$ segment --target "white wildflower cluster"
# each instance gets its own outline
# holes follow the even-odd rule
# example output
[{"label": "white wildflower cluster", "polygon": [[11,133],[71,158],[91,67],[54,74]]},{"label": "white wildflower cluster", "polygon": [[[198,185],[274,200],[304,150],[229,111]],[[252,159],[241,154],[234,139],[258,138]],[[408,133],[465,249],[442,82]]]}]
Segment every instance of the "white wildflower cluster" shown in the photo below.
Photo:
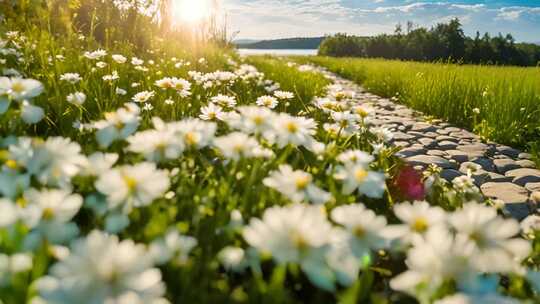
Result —
[{"label": "white wildflower cluster", "polygon": [[258,71],[254,66],[246,64],[242,64],[239,68],[235,70],[235,74],[243,80],[245,81],[248,80],[253,80],[260,81],[264,78],[264,74]]},{"label": "white wildflower cluster", "polygon": [[269,253],[278,264],[298,264],[314,284],[326,290],[334,290],[337,282],[342,285],[348,286],[355,282],[361,268],[368,266],[362,264],[362,260],[371,255],[372,251],[383,248],[389,244],[384,235],[384,229],[386,225],[386,219],[365,208],[362,204],[354,204],[337,207],[330,214],[331,219],[338,225],[334,226],[329,220],[323,208],[316,206],[301,204],[295,204],[285,207],[272,207],[265,210],[262,219],[252,219],[243,231],[243,236],[248,244],[256,249],[260,254]]},{"label": "white wildflower cluster", "polygon": [[[336,207],[329,213],[330,221],[322,207],[297,203],[286,207],[273,207],[266,209],[261,219],[253,218],[243,230],[244,240],[261,254],[269,253],[278,264],[298,264],[314,284],[326,290],[335,290],[335,283],[348,286],[355,282],[361,269],[367,267],[379,249],[395,251],[406,250],[408,270],[393,278],[390,285],[394,289],[408,293],[421,299],[432,297],[443,283],[453,280],[465,297],[498,297],[496,286],[488,290],[481,290],[486,275],[524,274],[525,270],[520,264],[532,250],[528,241],[517,237],[520,231],[518,222],[498,216],[495,209],[473,202],[467,203],[462,209],[449,213],[438,207],[430,206],[426,201],[395,205],[394,211],[401,224],[388,224],[385,216],[379,216],[361,204],[353,204]],[[232,265],[239,265],[246,262],[244,254],[237,249],[228,249],[227,257],[221,257],[231,264],[230,259],[238,259]],[[299,176],[300,172],[289,172],[289,175]],[[309,177],[304,174],[304,181]]]},{"label": "white wildflower cluster", "polygon": [[314,105],[329,115],[331,122],[324,124],[324,128],[328,133],[337,138],[341,137],[346,138],[364,131],[368,129],[374,134],[378,141],[384,142],[390,139],[392,135],[381,135],[381,130],[374,128],[368,128],[374,112],[369,104],[358,104],[354,99],[354,92],[345,90],[341,85],[330,85],[327,89],[328,95],[323,98],[318,98],[314,101]]},{"label": "white wildflower cluster", "polygon": [[[288,289],[287,283],[307,293],[320,288],[338,299],[343,288],[358,287],[380,270],[375,286],[384,286],[384,294],[400,299],[405,293],[425,303],[515,303],[501,291],[502,281],[517,277],[533,289],[540,289],[540,273],[531,262],[531,243],[539,239],[540,221],[538,215],[531,215],[521,223],[498,215],[497,209],[472,201],[460,201],[450,206],[431,201],[401,202],[393,196],[393,169],[399,170],[397,161],[382,152],[393,135],[388,129],[372,127],[374,112],[369,103],[358,103],[354,92],[338,85],[329,85],[325,95],[297,108],[303,90],[289,92],[252,66],[223,54],[228,70],[207,71],[213,64],[211,57],[169,58],[159,49],[123,54],[99,48],[74,53],[66,46],[35,56],[36,42],[15,31],[0,36],[0,66],[6,66],[0,79],[0,116],[6,118],[0,139],[0,302],[23,299],[34,303],[176,303],[187,279],[211,284],[210,293],[231,292],[236,300],[244,296],[243,286],[254,286],[252,293],[269,292],[265,281],[269,276],[276,287]],[[476,167],[472,165],[469,174],[444,185],[454,192],[481,195],[474,183]],[[114,0],[122,18],[132,9],[148,15],[159,1]],[[289,63],[300,71],[316,73],[314,66]],[[46,71],[30,69],[43,54]],[[44,121],[30,129],[11,117],[14,113],[30,124]],[[190,66],[203,68],[205,72],[187,70]],[[301,285],[304,274],[312,284]],[[47,100],[47,109],[36,106]]]},{"label": "white wildflower cluster", "polygon": [[9,110],[12,103],[16,105],[24,122],[30,124],[34,124],[42,120],[45,114],[42,108],[33,104],[30,100],[42,94],[44,90],[42,83],[34,79],[26,79],[15,77],[10,78],[8,77],[0,77],[0,115],[4,114]]},{"label": "white wildflower cluster", "polygon": [[120,240],[116,235],[110,235],[97,231],[93,231],[85,238],[79,239],[73,242],[69,254],[51,267],[49,275],[38,280],[36,284],[41,300],[47,303],[169,303],[163,297],[165,293],[165,289],[160,270],[153,267],[153,261],[146,247],[141,244],[137,244],[131,240]]},{"label": "white wildflower cluster", "polygon": [[222,86],[222,85],[226,86],[230,86],[234,84],[238,79],[238,75],[232,72],[226,71],[217,71],[204,74],[196,71],[190,71],[189,73],[190,77],[194,80],[196,84],[201,85],[205,89],[210,89],[216,87]]},{"label": "white wildflower cluster", "polygon": [[345,194],[350,194],[356,191],[369,197],[374,198],[381,198],[385,192],[386,186],[385,182],[386,178],[384,173],[373,170],[369,167],[370,163],[375,159],[372,156],[362,151],[347,151],[337,157],[342,163],[342,165],[337,166],[334,177],[339,180],[343,180],[343,187],[342,192]]},{"label": "white wildflower cluster", "polygon": [[[532,246],[525,240],[515,237],[520,233],[519,224],[514,220],[505,219],[497,215],[496,209],[473,202],[465,204],[463,208],[452,213],[446,213],[438,207],[430,207],[425,201],[411,205],[396,206],[395,213],[404,223],[401,227],[395,227],[392,233],[397,233],[402,241],[412,245],[408,250],[406,263],[409,269],[391,280],[391,288],[409,293],[420,298],[432,296],[442,284],[451,280],[458,284],[458,288],[464,292],[470,292],[473,296],[486,290],[474,290],[474,282],[481,279],[482,274],[513,274],[525,273],[521,263],[529,254]],[[496,293],[496,286],[487,292]],[[406,231],[413,232],[409,235]]]},{"label": "white wildflower cluster", "polygon": [[226,122],[233,128],[249,134],[253,134],[262,138],[270,144],[274,144],[281,149],[290,145],[297,147],[302,146],[315,153],[323,153],[325,145],[315,139],[317,128],[317,124],[313,119],[300,116],[293,116],[286,113],[278,113],[264,107],[246,106],[240,106],[236,115],[230,115],[226,118]]},{"label": "white wildflower cluster", "polygon": [[99,144],[103,147],[109,147],[114,141],[125,139],[136,131],[139,125],[140,117],[139,118],[140,109],[136,104],[128,103],[115,112],[111,112],[105,113],[105,119],[90,124],[90,128],[96,129],[96,137]]},{"label": "white wildflower cluster", "polygon": [[182,97],[187,97],[191,95],[190,88],[191,90],[191,83],[185,79],[173,77],[172,78],[168,77],[164,78],[156,81],[155,84],[157,87],[164,89],[173,89]]}]

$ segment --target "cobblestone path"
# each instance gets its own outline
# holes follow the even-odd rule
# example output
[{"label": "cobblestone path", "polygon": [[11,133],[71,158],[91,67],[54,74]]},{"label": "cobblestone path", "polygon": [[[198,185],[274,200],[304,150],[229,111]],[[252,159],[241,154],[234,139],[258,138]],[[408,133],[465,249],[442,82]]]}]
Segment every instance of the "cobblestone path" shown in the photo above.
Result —
[{"label": "cobblestone path", "polygon": [[540,190],[540,170],[535,168],[535,164],[531,159],[531,155],[510,147],[492,142],[482,142],[479,136],[440,120],[427,122],[422,113],[415,111],[386,99],[366,92],[359,86],[321,68],[323,74],[345,88],[356,92],[356,98],[362,103],[370,103],[375,111],[374,125],[388,128],[395,133],[391,144],[402,147],[398,155],[416,167],[421,168],[434,164],[442,168],[441,176],[449,181],[459,176],[467,174],[468,170],[472,170],[475,183],[486,197],[503,200],[506,204],[506,208],[512,216],[521,219],[535,211],[536,205],[532,203],[531,197],[533,193]]}]

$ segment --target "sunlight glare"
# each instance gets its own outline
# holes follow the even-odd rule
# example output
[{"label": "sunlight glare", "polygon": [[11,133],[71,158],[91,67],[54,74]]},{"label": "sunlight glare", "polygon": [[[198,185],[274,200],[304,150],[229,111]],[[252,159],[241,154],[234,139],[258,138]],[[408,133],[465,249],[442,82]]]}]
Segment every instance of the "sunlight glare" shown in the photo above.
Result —
[{"label": "sunlight glare", "polygon": [[210,12],[210,5],[209,0],[172,0],[172,11],[173,23],[197,23],[202,21],[209,16]]}]

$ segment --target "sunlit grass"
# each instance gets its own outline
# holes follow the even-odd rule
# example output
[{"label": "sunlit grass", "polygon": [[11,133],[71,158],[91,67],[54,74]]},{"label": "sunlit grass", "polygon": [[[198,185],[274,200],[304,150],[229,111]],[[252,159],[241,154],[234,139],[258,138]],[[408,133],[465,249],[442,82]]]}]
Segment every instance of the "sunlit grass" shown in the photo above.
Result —
[{"label": "sunlit grass", "polygon": [[250,63],[256,66],[259,70],[267,75],[271,79],[273,79],[280,83],[283,90],[289,91],[295,93],[295,102],[290,106],[295,110],[302,110],[309,104],[314,97],[324,95],[325,88],[330,82],[319,73],[311,72],[300,72],[297,67],[287,66],[287,60],[268,56],[251,56],[246,60]]},{"label": "sunlit grass", "polygon": [[[486,66],[420,63],[373,59],[341,59],[322,57],[295,58],[322,65],[339,74],[360,84],[371,92],[386,97],[396,97],[401,102],[427,114],[445,119],[457,125],[475,131],[484,138],[514,145],[523,146],[532,141],[540,141],[540,68],[497,67]],[[478,115],[473,112],[476,107],[481,111]]]}]

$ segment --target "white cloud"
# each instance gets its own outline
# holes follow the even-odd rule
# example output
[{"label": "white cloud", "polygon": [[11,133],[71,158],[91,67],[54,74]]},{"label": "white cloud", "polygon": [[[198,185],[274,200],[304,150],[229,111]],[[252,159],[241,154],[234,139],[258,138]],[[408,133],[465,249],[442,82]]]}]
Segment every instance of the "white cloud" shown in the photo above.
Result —
[{"label": "white cloud", "polygon": [[496,35],[499,31],[505,32],[509,31],[513,33],[518,40],[537,40],[540,35],[540,7],[509,6],[505,7],[495,7],[484,4],[457,4],[453,1],[430,1],[426,2],[410,1],[401,1],[401,4],[395,5],[396,1],[373,0],[369,2],[363,0],[358,2],[339,0],[225,0],[225,6],[229,13],[229,18],[233,30],[240,30],[240,37],[251,38],[271,38],[301,36],[316,36],[338,32],[344,32],[361,35],[370,35],[393,31],[396,23],[403,23],[410,21],[422,26],[431,26],[438,22],[443,22],[455,17],[459,18],[465,26],[466,31],[471,34],[478,30],[491,32]]}]

